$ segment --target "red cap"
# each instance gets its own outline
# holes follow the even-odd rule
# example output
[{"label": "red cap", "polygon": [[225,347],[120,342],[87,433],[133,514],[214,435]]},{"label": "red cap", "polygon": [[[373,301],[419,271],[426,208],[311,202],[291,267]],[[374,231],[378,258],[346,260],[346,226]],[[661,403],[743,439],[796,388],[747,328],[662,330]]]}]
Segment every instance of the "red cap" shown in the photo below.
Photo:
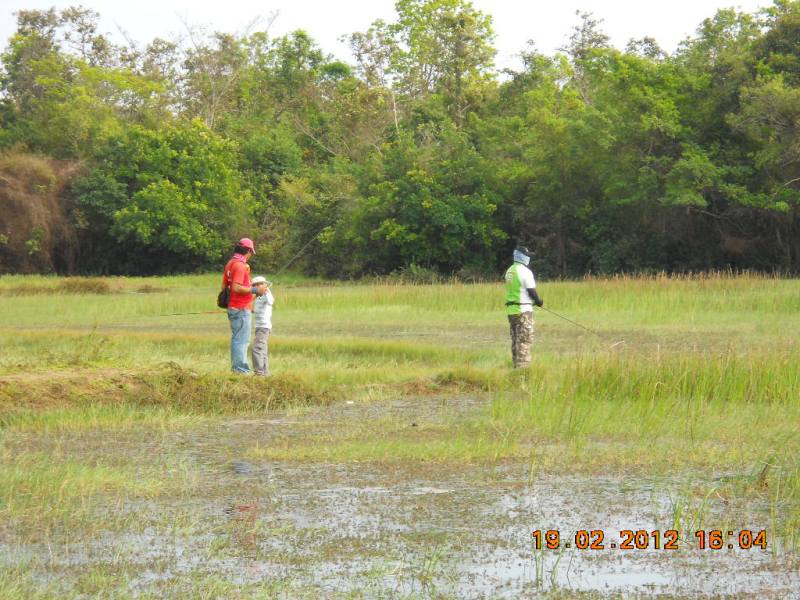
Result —
[{"label": "red cap", "polygon": [[253,241],[249,238],[243,238],[239,240],[238,245],[243,247],[249,249],[255,254],[255,249]]}]

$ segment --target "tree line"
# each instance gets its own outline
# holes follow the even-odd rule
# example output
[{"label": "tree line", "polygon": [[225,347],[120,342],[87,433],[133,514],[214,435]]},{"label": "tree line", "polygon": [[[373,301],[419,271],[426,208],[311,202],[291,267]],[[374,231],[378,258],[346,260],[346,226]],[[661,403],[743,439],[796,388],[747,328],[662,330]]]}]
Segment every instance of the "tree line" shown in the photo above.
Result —
[{"label": "tree line", "polygon": [[239,33],[206,33],[187,26],[183,39],[117,44],[98,30],[98,14],[84,8],[18,11],[16,31],[3,51],[0,78],[0,272],[33,272],[152,274],[217,268],[236,238],[247,234],[256,240],[261,269],[276,268],[314,238],[296,264],[307,273],[343,278],[404,272],[482,277],[503,267],[514,244],[525,243],[536,253],[536,271],[551,276],[665,270],[750,269],[798,273],[800,265],[800,0],[780,0],[755,15],[726,8],[707,19],[670,55],[648,37],[630,41],[623,51],[611,46],[598,18],[581,12],[563,50],[547,56],[530,44],[521,50],[521,69],[495,69],[491,18],[464,0],[397,0],[395,19],[345,36],[353,55],[349,63],[326,54],[304,30],[273,38],[266,28]]}]

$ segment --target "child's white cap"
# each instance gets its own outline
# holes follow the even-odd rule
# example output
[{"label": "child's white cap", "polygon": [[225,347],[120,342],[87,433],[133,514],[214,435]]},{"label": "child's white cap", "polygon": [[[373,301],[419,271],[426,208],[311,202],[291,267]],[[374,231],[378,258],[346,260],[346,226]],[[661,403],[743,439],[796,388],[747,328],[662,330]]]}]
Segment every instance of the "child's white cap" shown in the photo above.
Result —
[{"label": "child's white cap", "polygon": [[256,285],[262,283],[267,283],[267,281],[265,277],[261,276],[255,276],[251,281],[251,285]]}]

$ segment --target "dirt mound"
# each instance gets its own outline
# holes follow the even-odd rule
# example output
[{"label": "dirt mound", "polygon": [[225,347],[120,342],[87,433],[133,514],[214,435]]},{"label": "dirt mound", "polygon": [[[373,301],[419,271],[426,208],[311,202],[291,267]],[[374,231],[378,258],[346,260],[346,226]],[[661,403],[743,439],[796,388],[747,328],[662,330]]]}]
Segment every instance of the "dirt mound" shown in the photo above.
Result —
[{"label": "dirt mound", "polygon": [[70,202],[67,194],[69,181],[79,168],[79,163],[72,161],[59,161],[32,154],[12,151],[0,154],[0,274],[11,273],[54,272],[72,273],[76,266],[78,246],[77,234],[70,215]]}]

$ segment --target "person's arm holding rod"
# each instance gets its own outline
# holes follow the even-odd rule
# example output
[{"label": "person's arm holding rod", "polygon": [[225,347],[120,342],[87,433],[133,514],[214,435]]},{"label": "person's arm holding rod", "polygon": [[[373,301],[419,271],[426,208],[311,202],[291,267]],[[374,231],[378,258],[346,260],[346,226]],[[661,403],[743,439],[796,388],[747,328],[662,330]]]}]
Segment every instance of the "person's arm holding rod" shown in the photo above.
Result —
[{"label": "person's arm holding rod", "polygon": [[231,285],[231,291],[240,294],[246,294],[250,293],[261,296],[263,294],[259,292],[258,286],[248,287],[239,283],[233,282]]}]

